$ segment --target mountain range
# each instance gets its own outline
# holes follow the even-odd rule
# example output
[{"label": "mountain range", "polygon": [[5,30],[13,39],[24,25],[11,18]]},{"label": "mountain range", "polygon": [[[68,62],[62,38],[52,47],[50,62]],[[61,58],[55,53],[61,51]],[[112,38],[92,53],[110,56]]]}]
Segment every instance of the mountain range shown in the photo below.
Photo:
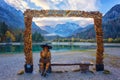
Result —
[{"label": "mountain range", "polygon": [[[92,39],[96,37],[95,29],[94,28],[94,24],[87,25],[85,28],[83,28],[77,24],[73,23],[70,23],[68,22],[64,24],[59,24],[55,26],[57,27],[53,28],[52,29],[49,25],[49,29],[48,26],[45,30],[49,31],[47,32],[52,31],[54,33],[55,33],[60,36],[65,37],[73,37],[73,36],[78,38],[87,39]],[[120,38],[120,4],[118,4],[114,6],[103,16],[102,21],[102,27],[105,40],[107,38]]]},{"label": "mountain range", "polygon": [[[112,39],[119,38],[120,38],[120,4],[118,4],[114,6],[103,16],[102,21],[102,26],[104,39],[109,38],[114,38]],[[74,35],[74,37],[78,37],[84,39],[92,39],[96,37],[94,28],[94,24],[90,25],[89,25],[85,28],[83,30]],[[86,29],[88,26],[89,27],[90,28]]]},{"label": "mountain range", "polygon": [[73,31],[80,30],[84,29],[77,24],[71,22],[67,22],[63,24],[58,24],[54,27],[48,26],[44,26],[44,30],[45,30],[49,33],[53,33],[57,35],[62,37],[66,37],[70,36],[76,32]]},{"label": "mountain range", "polygon": [[[6,22],[4,23],[8,25],[10,29],[20,29],[20,30],[25,28],[24,23],[24,17],[23,12],[19,11],[21,10],[15,10],[17,9],[13,7],[8,4],[3,0],[0,0],[0,22]],[[35,23],[36,22],[32,22],[32,31],[33,33],[37,31],[38,32],[42,34],[48,33],[47,32],[40,29]]]}]

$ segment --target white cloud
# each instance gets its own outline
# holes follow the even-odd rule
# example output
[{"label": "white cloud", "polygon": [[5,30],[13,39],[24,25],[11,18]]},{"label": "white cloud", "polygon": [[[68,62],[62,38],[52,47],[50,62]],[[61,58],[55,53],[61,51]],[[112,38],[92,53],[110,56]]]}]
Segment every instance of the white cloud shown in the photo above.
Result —
[{"label": "white cloud", "polygon": [[58,4],[64,0],[52,0],[50,1],[54,3],[54,4]]},{"label": "white cloud", "polygon": [[[89,3],[88,0],[46,0],[48,1],[45,0],[44,2],[42,0],[38,0],[40,1],[36,3],[38,3],[42,1],[42,3],[46,4],[44,5],[49,5],[46,7],[49,7],[51,9],[55,9],[62,10],[60,9],[67,10],[79,10],[90,11],[94,11],[98,9],[97,5],[96,7],[96,1],[98,0],[89,0]],[[85,19],[87,18],[41,18],[39,19],[35,18],[34,20],[36,23],[37,24],[40,26],[49,25],[53,27],[58,24],[63,24],[67,22],[73,22],[79,24],[79,25],[84,27],[85,26],[88,24],[94,23],[93,22],[93,20],[89,18]],[[45,8],[43,5],[44,9],[48,9],[49,8]],[[37,0],[33,1],[35,2]],[[47,2],[45,3],[44,3],[45,1]]]},{"label": "white cloud", "polygon": [[50,9],[49,5],[47,0],[30,0],[30,2],[34,3],[36,6],[41,7],[44,9]]},{"label": "white cloud", "polygon": [[[100,0],[5,0],[7,3],[22,11],[24,11],[29,8],[34,9],[35,9],[35,7],[31,8],[31,4],[28,3],[36,4],[35,5],[35,6],[40,7],[43,9],[51,9],[66,10],[80,10],[89,11],[93,11],[98,10],[98,5],[95,4]],[[88,18],[87,19],[85,18],[42,18],[38,19],[40,18],[36,18],[33,20],[37,23],[36,24],[40,26],[49,25],[54,27],[57,24],[62,24],[68,22],[73,22],[79,24],[81,26],[87,26],[85,25],[93,23],[93,20]]]},{"label": "white cloud", "polygon": [[21,10],[23,12],[27,9],[29,9],[29,6],[27,2],[24,1],[26,0],[5,0],[7,3],[14,7],[18,10]]},{"label": "white cloud", "polygon": [[44,34],[44,36],[56,36],[56,34],[54,33],[50,33],[52,34]]},{"label": "white cloud", "polygon": [[93,19],[89,18],[76,18],[74,17],[70,18],[72,17],[68,18],[56,18],[50,17],[52,18],[33,18],[33,21],[35,21],[37,25],[41,26],[41,28],[44,26],[48,25],[49,26],[54,27],[58,24],[63,24],[67,22],[75,23],[81,25],[79,26],[84,27],[88,24],[92,24],[93,23]]},{"label": "white cloud", "polygon": [[56,9],[54,8],[58,9],[62,9],[66,10],[67,9],[74,10],[78,10],[91,11],[97,10],[98,8],[96,4],[97,0],[88,0],[90,1],[86,0],[48,0],[48,4],[50,7],[50,9]]},{"label": "white cloud", "polygon": [[59,9],[66,10],[66,9],[73,10],[78,10],[91,11],[98,10],[98,5],[95,4],[100,1],[98,0],[88,0],[90,1],[86,0],[5,0],[7,3],[15,7],[20,10],[24,11],[25,9],[30,8],[29,6],[31,5],[28,3],[33,3],[34,4],[38,7],[42,7],[42,9],[58,9],[61,10]]},{"label": "white cloud", "polygon": [[96,4],[97,0],[88,0],[90,1],[86,0],[28,0],[33,3],[37,6],[42,7],[44,9],[60,9],[58,10],[62,9],[67,10],[65,9],[76,10],[80,10],[91,11],[98,10],[98,8]]},{"label": "white cloud", "polygon": [[73,9],[82,10],[88,11],[92,11],[97,10],[96,1],[98,0],[69,0],[69,4],[72,6],[69,8]]}]

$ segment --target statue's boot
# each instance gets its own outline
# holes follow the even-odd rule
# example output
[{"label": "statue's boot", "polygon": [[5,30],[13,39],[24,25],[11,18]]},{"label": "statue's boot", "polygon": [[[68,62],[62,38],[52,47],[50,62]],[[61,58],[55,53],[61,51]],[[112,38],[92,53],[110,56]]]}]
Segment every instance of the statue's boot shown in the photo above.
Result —
[{"label": "statue's boot", "polygon": [[47,75],[47,70],[45,70],[43,76],[46,77]]}]

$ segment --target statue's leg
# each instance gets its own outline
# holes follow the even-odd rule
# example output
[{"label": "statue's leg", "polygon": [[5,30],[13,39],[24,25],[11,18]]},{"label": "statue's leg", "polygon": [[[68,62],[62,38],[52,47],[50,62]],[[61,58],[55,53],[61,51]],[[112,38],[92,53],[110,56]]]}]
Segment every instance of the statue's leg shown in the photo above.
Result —
[{"label": "statue's leg", "polygon": [[47,62],[45,68],[44,75],[45,77],[48,71],[50,66],[50,62]]},{"label": "statue's leg", "polygon": [[40,70],[42,76],[44,72],[44,63],[40,62]]},{"label": "statue's leg", "polygon": [[48,62],[47,64],[46,62],[46,66],[45,70],[48,71],[50,67],[50,62]]}]

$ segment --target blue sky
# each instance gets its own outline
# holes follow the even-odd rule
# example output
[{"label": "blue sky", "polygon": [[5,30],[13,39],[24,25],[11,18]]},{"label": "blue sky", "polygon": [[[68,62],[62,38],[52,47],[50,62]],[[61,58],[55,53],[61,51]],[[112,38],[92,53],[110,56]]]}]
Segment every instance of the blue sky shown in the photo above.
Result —
[{"label": "blue sky", "polygon": [[[120,0],[5,0],[7,3],[14,7],[18,10],[21,10],[23,12],[27,9],[35,9],[39,10],[44,9],[50,9],[65,10],[80,10],[84,11],[82,10],[87,11],[101,11],[99,12],[103,13],[103,15],[111,8],[115,5],[118,4],[120,4]],[[72,22],[78,24],[83,27],[84,27],[89,24],[93,24],[93,19],[87,18],[34,18],[33,21],[36,22],[37,25],[44,29],[44,27],[42,26],[48,25],[53,27],[58,24],[63,24],[67,22]]]},{"label": "blue sky", "polygon": [[120,4],[120,0],[100,0],[100,4],[99,8],[100,12],[102,12],[104,14],[111,8],[115,5],[118,4]]}]

